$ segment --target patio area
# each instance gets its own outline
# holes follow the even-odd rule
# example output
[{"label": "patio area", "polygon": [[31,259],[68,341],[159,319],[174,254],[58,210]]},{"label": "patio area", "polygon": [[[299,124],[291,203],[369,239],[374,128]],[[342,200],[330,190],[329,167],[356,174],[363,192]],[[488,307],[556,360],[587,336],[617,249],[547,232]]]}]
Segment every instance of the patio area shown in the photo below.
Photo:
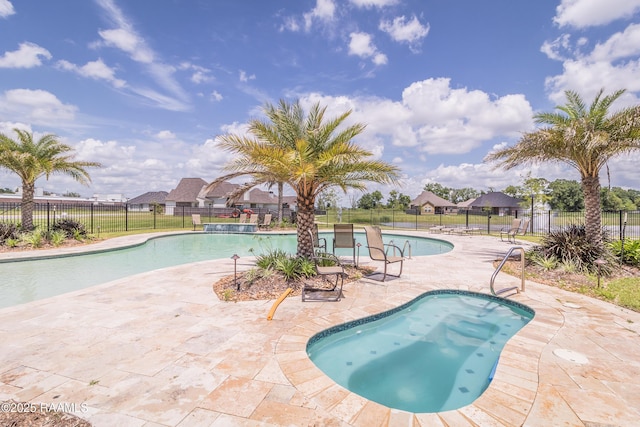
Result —
[{"label": "patio area", "polygon": [[[344,298],[338,302],[302,302],[299,297],[284,300],[270,322],[266,317],[274,301],[221,302],[212,291],[212,283],[234,271],[232,259],[209,261],[153,271],[47,299],[0,310],[0,400],[40,403],[77,404],[75,414],[97,426],[521,426],[640,426],[640,313],[527,280],[525,293],[512,298],[535,309],[536,317],[506,344],[492,384],[473,404],[457,410],[434,414],[416,414],[390,409],[349,392],[324,375],[308,358],[304,348],[311,335],[333,325],[390,309],[433,289],[460,289],[488,293],[494,258],[501,258],[511,246],[494,236],[436,236],[456,245],[448,254],[406,260],[402,278],[382,283],[366,279],[344,285]],[[141,241],[149,237],[140,235],[100,242],[102,248]],[[519,279],[501,273],[496,279],[496,287],[519,285]],[[252,267],[251,258],[238,259],[238,270]],[[361,264],[380,265],[361,256]],[[16,254],[0,254],[0,258],[13,258]]]}]

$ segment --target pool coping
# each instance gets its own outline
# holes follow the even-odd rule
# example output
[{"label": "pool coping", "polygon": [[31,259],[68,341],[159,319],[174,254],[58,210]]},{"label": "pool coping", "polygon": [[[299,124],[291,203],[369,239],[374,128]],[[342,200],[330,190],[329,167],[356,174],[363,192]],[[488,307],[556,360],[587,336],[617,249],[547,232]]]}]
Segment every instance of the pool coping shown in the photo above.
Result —
[{"label": "pool coping", "polygon": [[[294,415],[303,423],[362,425],[460,426],[589,424],[630,425],[640,419],[640,387],[632,380],[640,375],[640,314],[577,294],[527,281],[527,291],[512,298],[536,310],[536,317],[506,343],[491,386],[472,404],[454,411],[431,414],[414,414],[390,409],[344,390],[323,374],[305,354],[308,338],[332,325],[359,318],[404,304],[429,289],[459,289],[488,293],[488,279],[493,270],[491,261],[509,248],[493,236],[447,236],[441,239],[456,245],[450,253],[406,261],[403,278],[381,283],[366,278],[345,287],[345,298],[339,302],[302,302],[297,298],[286,298],[271,321],[264,320],[273,300],[230,304],[211,297],[210,280],[230,273],[230,260],[205,261],[190,265],[162,269],[18,306],[0,309],[0,344],[4,350],[0,360],[0,397],[44,402],[54,398],[89,402],[90,413],[78,413],[98,427],[120,419],[123,425],[139,426],[147,423],[186,426],[195,419],[214,425],[257,423],[263,426],[291,424],[286,417]],[[147,351],[142,360],[120,361],[123,355],[97,352],[94,346],[112,340],[129,343],[132,338]],[[198,334],[204,325],[217,330],[238,330],[229,343],[200,356],[201,347],[223,338]],[[85,342],[79,361],[94,358],[108,365],[121,374],[103,373],[107,366],[68,366],[68,359],[76,356],[70,349]],[[179,322],[196,321],[172,332],[157,318],[157,312],[176,313]],[[563,360],[553,353],[560,348],[584,353],[590,361],[585,365]],[[167,398],[152,406],[133,381],[157,386],[149,390]],[[160,391],[170,386],[194,396],[176,402]],[[206,377],[227,378],[220,384],[205,384],[186,373],[196,370]],[[239,360],[233,339],[250,350],[248,360]],[[85,390],[88,375],[97,375],[99,385]],[[518,283],[518,279],[500,275],[499,283]],[[167,370],[185,382],[176,385],[173,377],[164,377]],[[249,268],[251,261],[244,259],[240,268]],[[407,230],[408,235],[432,236]],[[165,367],[156,373],[151,367]]]}]

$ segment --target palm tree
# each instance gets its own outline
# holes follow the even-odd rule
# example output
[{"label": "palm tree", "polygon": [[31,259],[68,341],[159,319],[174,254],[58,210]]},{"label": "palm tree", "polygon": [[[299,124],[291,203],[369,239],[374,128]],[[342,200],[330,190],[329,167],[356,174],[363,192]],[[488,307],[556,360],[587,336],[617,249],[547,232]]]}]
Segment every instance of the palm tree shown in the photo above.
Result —
[{"label": "palm tree", "polygon": [[585,204],[585,226],[587,237],[602,252],[604,248],[602,236],[600,189],[599,171],[614,157],[640,148],[640,106],[626,108],[611,114],[609,112],[610,106],[626,91],[620,90],[603,97],[603,88],[598,93],[588,109],[581,98],[575,91],[565,91],[568,102],[564,105],[555,107],[560,112],[545,112],[534,115],[535,122],[546,126],[524,134],[516,145],[499,150],[487,156],[486,161],[497,161],[499,166],[509,169],[522,165],[543,162],[564,162],[579,171]]},{"label": "palm tree", "polygon": [[308,257],[313,254],[313,246],[309,232],[314,225],[314,209],[316,197],[326,189],[338,187],[345,191],[349,188],[365,191],[365,181],[381,183],[395,183],[398,177],[398,168],[383,162],[366,159],[373,154],[355,145],[352,140],[366,128],[364,124],[355,124],[338,130],[351,111],[325,121],[326,108],[315,103],[306,116],[298,101],[292,104],[280,101],[279,106],[265,105],[264,110],[270,122],[251,121],[249,127],[253,137],[228,134],[220,137],[218,146],[239,156],[224,168],[232,172],[217,179],[207,186],[209,190],[223,181],[245,175],[252,176],[252,181],[240,187],[237,193],[265,183],[283,183],[290,186],[296,194],[297,212],[297,256]]},{"label": "palm tree", "polygon": [[77,181],[85,185],[90,182],[90,176],[84,168],[89,167],[100,167],[99,163],[93,162],[73,161],[73,157],[70,153],[73,149],[69,146],[58,141],[56,136],[51,134],[44,135],[37,142],[33,142],[33,134],[19,129],[13,129],[18,136],[17,142],[4,134],[0,134],[0,167],[5,168],[17,174],[22,182],[22,192],[21,217],[23,230],[33,230],[34,193],[36,180],[44,175],[48,179],[51,174],[62,173],[70,176]]}]

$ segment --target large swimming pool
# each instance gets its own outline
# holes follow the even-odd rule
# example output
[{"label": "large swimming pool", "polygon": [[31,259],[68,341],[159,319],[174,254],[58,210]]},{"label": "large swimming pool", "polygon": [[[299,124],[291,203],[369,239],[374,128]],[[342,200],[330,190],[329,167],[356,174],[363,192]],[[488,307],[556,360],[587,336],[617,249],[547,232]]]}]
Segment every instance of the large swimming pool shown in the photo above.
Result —
[{"label": "large swimming pool", "polygon": [[390,311],[333,327],[317,334],[308,341],[307,350],[310,359],[334,381],[353,392],[388,407],[416,413],[439,412],[457,409],[471,403],[479,397],[489,385],[501,351],[508,340],[534,317],[534,311],[521,304],[486,295],[463,291],[442,290],[428,292],[402,306]]},{"label": "large swimming pool", "polygon": [[[281,249],[289,253],[296,253],[296,234],[227,234],[189,233],[154,238],[140,245],[95,253],[33,260],[15,261],[0,261],[0,269],[2,276],[0,287],[0,307],[6,307],[28,302],[84,288],[128,276],[157,269],[206,260],[229,258],[235,254],[242,256],[259,255],[273,249]],[[392,240],[401,247],[408,241],[411,246],[412,256],[433,255],[450,251],[453,246],[447,242],[434,239],[384,234],[385,243]],[[366,256],[366,242],[364,234],[356,233],[356,241],[362,244],[361,254]],[[332,232],[320,236],[325,237],[331,249]]]}]

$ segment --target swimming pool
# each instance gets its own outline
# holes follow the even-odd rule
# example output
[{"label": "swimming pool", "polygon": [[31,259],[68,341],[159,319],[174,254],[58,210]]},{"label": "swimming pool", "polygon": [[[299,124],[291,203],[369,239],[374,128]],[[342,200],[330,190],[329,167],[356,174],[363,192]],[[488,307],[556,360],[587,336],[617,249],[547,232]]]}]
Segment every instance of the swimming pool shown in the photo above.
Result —
[{"label": "swimming pool", "polygon": [[[157,269],[206,260],[228,258],[235,254],[242,256],[258,255],[272,249],[281,249],[289,253],[296,253],[296,234],[228,234],[190,233],[153,238],[139,245],[94,253],[27,260],[0,260],[0,269],[2,276],[0,283],[0,307],[7,307],[81,289],[132,275]],[[454,247],[450,243],[440,240],[416,237],[384,234],[385,243],[392,239],[401,246],[408,240],[411,245],[413,256],[438,254],[450,251]],[[366,247],[364,234],[356,233],[356,240]],[[332,233],[321,233],[331,247]]]},{"label": "swimming pool", "polygon": [[501,351],[508,340],[534,317],[535,311],[521,304],[488,295],[454,290],[440,290],[428,292],[395,309],[327,329],[313,336],[307,344],[307,352],[311,360],[337,383],[357,394],[388,407],[416,413],[439,412],[456,409],[470,404],[480,396],[489,385]]}]

